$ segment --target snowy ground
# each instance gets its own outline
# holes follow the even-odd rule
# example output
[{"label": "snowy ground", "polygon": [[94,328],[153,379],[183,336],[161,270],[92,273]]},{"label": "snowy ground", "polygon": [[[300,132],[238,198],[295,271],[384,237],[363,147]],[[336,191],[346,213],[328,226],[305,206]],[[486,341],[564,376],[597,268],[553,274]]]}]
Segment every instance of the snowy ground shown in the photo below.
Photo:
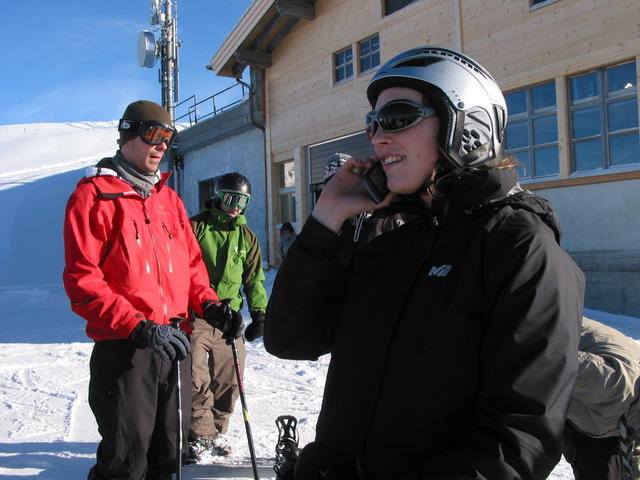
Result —
[{"label": "snowy ground", "polygon": [[[99,438],[94,419],[87,402],[87,394],[89,375],[88,364],[93,344],[83,335],[84,320],[69,312],[67,299],[60,285],[0,287],[0,303],[5,329],[0,346],[0,478],[37,478],[61,480],[84,478],[95,459],[95,451]],[[296,416],[299,422],[299,433],[302,445],[312,440],[315,421],[320,405],[328,357],[316,362],[283,361],[265,353],[261,340],[248,345],[248,357],[245,378],[246,397],[258,463],[269,467],[261,470],[261,478],[275,478],[272,468],[277,431],[274,421],[277,416],[287,413]],[[232,419],[228,436],[235,454],[227,459],[207,459],[228,464],[249,463],[250,456],[239,401],[236,414]],[[252,478],[251,469],[231,470],[243,478]],[[200,467],[190,468],[199,475],[211,475]],[[269,290],[275,273],[267,272]]]},{"label": "snowy ground", "polygon": [[[83,331],[84,321],[69,312],[67,299],[61,287],[56,285],[0,287],[0,308],[5,326],[0,349],[0,478],[64,480],[84,478],[95,460],[95,451],[99,437],[87,402],[88,366],[92,345],[86,338]],[[248,356],[245,377],[246,395],[258,463],[268,467],[259,471],[262,479],[275,478],[272,469],[277,432],[274,422],[278,415],[291,414],[298,418],[301,445],[311,441],[322,394],[328,358],[316,362],[282,361],[266,353],[260,340],[248,345]],[[206,463],[224,463],[226,468],[190,467],[185,470],[185,478],[253,478],[251,468],[233,469],[233,465],[248,463],[250,457],[239,402],[228,435],[235,454],[228,458],[209,458]],[[588,315],[614,326],[636,339],[640,339],[640,320],[588,310]],[[574,479],[570,469],[563,460],[553,472],[550,479]],[[269,291],[275,274],[267,271],[267,284]]]},{"label": "snowy ground", "polygon": [[[44,124],[0,126],[0,203],[3,207],[0,217],[0,319],[3,328],[0,337],[0,479],[28,479],[66,480],[86,478],[86,473],[93,464],[99,435],[87,402],[88,365],[92,344],[84,335],[84,321],[69,311],[68,302],[61,285],[62,255],[61,227],[66,199],[82,174],[82,168],[115,151],[115,123]],[[313,439],[315,423],[321,400],[328,358],[315,362],[282,361],[265,353],[261,340],[248,345],[245,389],[257,457],[261,465],[260,478],[275,479],[272,467],[277,433],[275,418],[283,413],[298,417],[301,446]],[[249,463],[249,452],[239,402],[228,435],[235,454],[228,458],[209,459],[211,466],[186,467],[184,478],[253,478],[251,470],[237,466]],[[640,319],[587,311],[587,315],[615,327],[636,340],[640,339]],[[570,468],[563,460],[553,472],[549,479],[574,479]],[[266,286],[269,292],[276,273],[268,271]]]}]

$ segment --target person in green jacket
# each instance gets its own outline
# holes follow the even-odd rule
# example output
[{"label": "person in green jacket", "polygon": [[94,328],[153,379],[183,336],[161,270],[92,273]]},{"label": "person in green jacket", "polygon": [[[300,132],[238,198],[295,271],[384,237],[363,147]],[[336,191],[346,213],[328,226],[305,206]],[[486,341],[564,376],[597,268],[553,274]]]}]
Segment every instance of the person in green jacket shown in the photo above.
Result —
[{"label": "person in green jacket", "polygon": [[[199,214],[191,218],[192,227],[202,250],[203,259],[207,268],[211,285],[218,293],[220,299],[228,299],[236,317],[241,319],[239,312],[243,306],[242,286],[244,291],[252,321],[244,333],[245,340],[252,341],[262,336],[267,300],[267,295],[263,285],[265,277],[262,268],[261,250],[256,235],[249,228],[244,214],[251,198],[251,185],[247,178],[235,171],[219,177],[214,186],[214,196],[207,202]],[[230,416],[239,393],[231,348],[225,335],[202,319],[196,317],[193,333],[191,337],[193,392],[188,462],[197,463],[205,452],[214,455],[231,455],[231,448],[221,435],[226,433]],[[237,343],[240,369],[243,373],[246,353],[243,340]],[[242,320],[236,322],[237,331],[232,335],[239,338],[242,325]]]}]

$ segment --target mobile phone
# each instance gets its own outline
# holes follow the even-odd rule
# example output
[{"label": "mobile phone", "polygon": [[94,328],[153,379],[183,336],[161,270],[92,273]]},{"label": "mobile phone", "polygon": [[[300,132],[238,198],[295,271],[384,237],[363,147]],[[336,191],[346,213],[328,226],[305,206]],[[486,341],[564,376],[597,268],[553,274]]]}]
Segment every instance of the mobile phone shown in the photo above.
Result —
[{"label": "mobile phone", "polygon": [[389,192],[387,185],[387,178],[381,163],[377,162],[374,166],[369,169],[361,178],[362,183],[370,196],[375,203],[381,203],[386,197]]}]

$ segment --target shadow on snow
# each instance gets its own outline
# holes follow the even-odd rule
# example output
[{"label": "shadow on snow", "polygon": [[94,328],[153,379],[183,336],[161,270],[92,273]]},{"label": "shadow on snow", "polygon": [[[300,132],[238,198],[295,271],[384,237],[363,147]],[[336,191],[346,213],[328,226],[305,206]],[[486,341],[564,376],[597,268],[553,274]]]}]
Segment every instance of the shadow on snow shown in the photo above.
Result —
[{"label": "shadow on snow", "polygon": [[68,442],[51,442],[41,443],[36,442],[32,443],[0,443],[0,478],[18,478],[22,479],[35,478],[53,480],[62,480],[84,478],[95,462],[96,443]]}]

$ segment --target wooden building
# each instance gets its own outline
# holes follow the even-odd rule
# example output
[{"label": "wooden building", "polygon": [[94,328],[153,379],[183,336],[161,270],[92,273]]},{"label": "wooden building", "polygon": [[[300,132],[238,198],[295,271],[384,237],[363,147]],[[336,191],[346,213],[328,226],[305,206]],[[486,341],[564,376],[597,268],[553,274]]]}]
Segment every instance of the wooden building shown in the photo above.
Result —
[{"label": "wooden building", "polygon": [[277,230],[281,222],[290,221],[299,228],[309,214],[322,180],[322,168],[329,154],[340,151],[359,155],[372,151],[363,131],[365,113],[370,109],[365,96],[366,87],[375,69],[400,51],[423,45],[437,45],[461,50],[484,65],[495,77],[506,96],[509,113],[506,148],[522,162],[522,184],[551,200],[559,214],[564,234],[562,243],[584,270],[588,278],[587,307],[640,317],[640,154],[638,78],[640,61],[640,1],[631,0],[255,0],[213,57],[209,67],[219,75],[239,78],[246,67],[250,67],[252,84],[260,101],[259,114],[264,125],[267,187],[267,228],[270,262],[276,263]]}]

